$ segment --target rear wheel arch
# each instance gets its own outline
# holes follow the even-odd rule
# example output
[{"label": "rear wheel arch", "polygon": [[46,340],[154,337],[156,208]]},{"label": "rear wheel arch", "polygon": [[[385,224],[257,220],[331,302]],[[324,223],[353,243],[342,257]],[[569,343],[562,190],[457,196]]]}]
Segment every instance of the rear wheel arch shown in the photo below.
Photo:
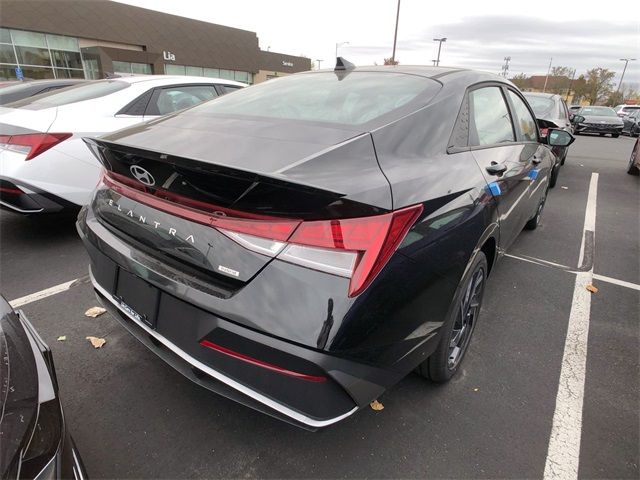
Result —
[{"label": "rear wheel arch", "polygon": [[488,268],[487,275],[490,275],[496,258],[497,258],[497,243],[495,237],[491,236],[486,239],[480,248],[480,250],[484,253],[487,260]]}]

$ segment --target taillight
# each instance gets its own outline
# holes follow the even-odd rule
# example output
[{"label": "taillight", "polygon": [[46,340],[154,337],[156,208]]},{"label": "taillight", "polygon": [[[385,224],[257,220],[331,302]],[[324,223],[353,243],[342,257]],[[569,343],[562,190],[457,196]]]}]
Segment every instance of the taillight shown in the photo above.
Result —
[{"label": "taillight", "polygon": [[25,160],[29,160],[71,137],[73,133],[29,133],[31,134],[8,135],[0,135],[0,148],[20,153],[26,155]]},{"label": "taillight", "polygon": [[540,133],[542,137],[546,137],[548,133],[549,128],[540,128]]},{"label": "taillight", "polygon": [[277,218],[238,212],[209,205],[206,212],[201,204],[196,210],[189,200],[179,201],[177,195],[158,189],[153,192],[140,191],[138,186],[129,186],[119,175],[109,171],[103,178],[104,185],[120,194],[162,211],[214,228],[249,250],[290,263],[344,277],[350,278],[349,296],[353,297],[365,290],[386,264],[424,209],[420,204],[385,214],[358,218],[311,221]]}]

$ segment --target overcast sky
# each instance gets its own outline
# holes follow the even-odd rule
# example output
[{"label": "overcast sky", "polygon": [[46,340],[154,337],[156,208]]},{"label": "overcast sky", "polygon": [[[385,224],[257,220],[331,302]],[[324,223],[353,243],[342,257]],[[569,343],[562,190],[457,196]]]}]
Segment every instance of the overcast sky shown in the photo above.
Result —
[{"label": "overcast sky", "polygon": [[[475,68],[499,73],[505,56],[511,56],[510,73],[545,74],[552,56],[552,66],[566,66],[577,69],[578,75],[587,69],[598,66],[616,71],[618,81],[624,65],[620,58],[639,58],[637,62],[630,62],[624,81],[640,85],[640,22],[633,1],[596,6],[584,1],[579,2],[531,3],[515,1],[402,0],[401,6],[396,57],[402,64],[430,64],[437,54],[436,37],[448,37],[441,54],[441,65]],[[384,57],[391,57],[397,0],[244,0],[235,2],[228,0],[117,0],[125,3],[256,32],[262,49],[297,55],[302,54],[314,60],[322,59],[322,68],[333,65],[336,42],[350,42],[340,47],[339,54],[358,65],[382,64]]]}]

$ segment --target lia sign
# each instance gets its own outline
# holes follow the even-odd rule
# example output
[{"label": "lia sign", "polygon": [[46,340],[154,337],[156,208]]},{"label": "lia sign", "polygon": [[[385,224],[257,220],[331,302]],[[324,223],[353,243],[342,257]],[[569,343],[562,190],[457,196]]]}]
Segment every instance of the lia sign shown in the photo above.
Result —
[{"label": "lia sign", "polygon": [[169,61],[175,61],[176,59],[175,55],[169,51],[163,51],[163,59]]}]

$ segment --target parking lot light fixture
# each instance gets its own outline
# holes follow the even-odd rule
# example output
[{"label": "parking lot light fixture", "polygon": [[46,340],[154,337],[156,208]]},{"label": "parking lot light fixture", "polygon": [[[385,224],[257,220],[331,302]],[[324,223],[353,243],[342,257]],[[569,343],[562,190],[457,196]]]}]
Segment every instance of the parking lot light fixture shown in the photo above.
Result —
[{"label": "parking lot light fixture", "polygon": [[349,42],[347,41],[343,42],[337,42],[335,45],[335,56],[336,60],[338,56],[338,50],[341,46],[349,44]]},{"label": "parking lot light fixture", "polygon": [[447,38],[445,37],[441,37],[443,38],[434,38],[433,41],[435,42],[439,42],[438,52],[435,66],[439,66],[440,58],[442,43],[447,41]]},{"label": "parking lot light fixture", "polygon": [[637,59],[633,58],[621,58],[620,61],[624,61],[625,63],[619,84],[618,83],[617,91],[619,91],[622,84],[627,67],[627,66],[630,61],[634,61]]}]

